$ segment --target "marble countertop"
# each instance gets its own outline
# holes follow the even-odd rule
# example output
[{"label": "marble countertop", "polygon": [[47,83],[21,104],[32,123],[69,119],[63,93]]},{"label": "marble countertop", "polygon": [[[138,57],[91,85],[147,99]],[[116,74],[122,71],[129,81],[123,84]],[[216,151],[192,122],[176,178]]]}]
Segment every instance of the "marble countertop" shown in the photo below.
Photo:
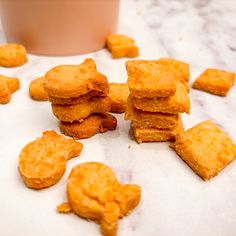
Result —
[{"label": "marble countertop", "polygon": [[[80,157],[75,158],[67,163],[67,170],[62,179],[53,187],[40,191],[34,191],[25,187],[17,171],[18,156],[22,147],[35,138],[41,136],[42,131],[53,129],[59,131],[56,118],[52,114],[50,104],[46,102],[36,102],[31,100],[28,95],[28,84],[35,78],[44,74],[47,70],[56,65],[69,63],[78,64],[88,57],[92,57],[96,60],[99,70],[107,76],[110,82],[125,82],[127,78],[124,64],[127,59],[112,60],[108,50],[104,49],[91,54],[69,57],[46,57],[29,55],[29,62],[23,66],[11,69],[0,68],[0,74],[19,77],[21,81],[21,89],[13,95],[11,103],[5,106],[0,106],[0,177],[1,183],[0,206],[0,236],[7,236],[91,236],[100,235],[99,228],[95,223],[89,222],[74,215],[65,215],[57,214],[55,210],[56,205],[66,200],[66,181],[71,168],[77,164],[88,161],[98,161],[109,165],[116,173],[119,180],[123,183],[134,183],[142,186],[142,199],[140,204],[130,215],[119,221],[118,236],[190,236],[236,236],[236,162],[232,163],[218,176],[207,182],[202,181],[169,147],[169,143],[151,143],[137,144],[129,134],[129,122],[123,120],[123,115],[116,115],[118,122],[117,130],[93,137],[82,141],[84,149]],[[140,48],[140,59],[154,59],[162,57],[171,57],[188,62],[191,66],[191,83],[205,68],[214,67],[236,72],[236,2],[232,0],[188,0],[122,0],[121,5],[119,32],[133,37]],[[219,97],[195,90],[191,90],[191,115],[183,115],[183,122],[186,129],[206,119],[211,119],[223,128],[236,143],[236,86],[234,85],[227,97]],[[0,43],[5,42],[3,33],[0,27]]]}]

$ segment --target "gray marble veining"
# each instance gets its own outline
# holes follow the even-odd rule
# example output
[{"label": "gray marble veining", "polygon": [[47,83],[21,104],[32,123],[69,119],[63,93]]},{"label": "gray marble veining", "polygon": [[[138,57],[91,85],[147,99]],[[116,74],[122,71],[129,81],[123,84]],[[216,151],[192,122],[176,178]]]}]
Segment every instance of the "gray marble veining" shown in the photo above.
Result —
[{"label": "gray marble veining", "polygon": [[[0,106],[0,175],[2,190],[0,196],[0,235],[9,236],[65,236],[91,236],[100,235],[98,226],[94,223],[86,221],[74,215],[60,215],[55,212],[56,205],[66,200],[66,181],[72,167],[79,163],[87,161],[98,161],[109,165],[116,173],[119,180],[123,183],[132,183],[139,184],[142,188],[142,200],[140,204],[131,214],[120,221],[118,236],[190,236],[236,236],[236,187],[236,162],[228,166],[220,175],[208,182],[202,181],[169,147],[169,143],[149,143],[138,145],[129,134],[129,122],[123,120],[123,115],[116,115],[118,122],[117,130],[93,137],[82,141],[84,149],[80,157],[70,160],[67,165],[66,173],[57,185],[42,191],[33,191],[25,187],[17,171],[18,154],[24,145],[39,136],[42,131],[52,129],[59,131],[56,118],[52,114],[50,104],[46,102],[42,103],[32,101],[28,95],[28,84],[35,78],[42,75],[53,66],[60,64],[74,64],[82,62],[85,58],[90,57],[95,58],[99,70],[107,76],[110,82],[125,82],[127,78],[124,64],[127,59],[112,60],[108,51],[104,49],[94,53],[70,57],[42,57],[30,55],[28,63],[18,68],[0,68],[0,73],[21,78],[21,89],[13,95],[11,103],[6,106]],[[232,0],[122,0],[120,17],[119,32],[133,37],[140,48],[140,58],[149,59],[154,59],[162,57],[171,57],[188,62],[191,66],[191,83],[206,67],[214,67],[236,72],[236,2]],[[224,129],[236,143],[236,86],[234,85],[227,97],[223,98],[192,89],[190,94],[191,100],[191,115],[183,115],[183,122],[186,129],[205,119],[212,119]],[[0,28],[0,44],[6,41]]]}]

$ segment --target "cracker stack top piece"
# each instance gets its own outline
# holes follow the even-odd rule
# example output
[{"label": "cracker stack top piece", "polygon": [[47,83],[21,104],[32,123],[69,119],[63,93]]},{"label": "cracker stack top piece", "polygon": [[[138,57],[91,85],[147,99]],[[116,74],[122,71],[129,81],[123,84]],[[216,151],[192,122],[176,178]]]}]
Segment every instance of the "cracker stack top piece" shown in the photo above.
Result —
[{"label": "cracker stack top piece", "polygon": [[176,91],[176,87],[173,73],[166,67],[159,64],[152,60],[131,60],[126,62],[126,66],[128,77],[128,82],[130,93],[133,97],[140,98],[151,98],[166,97],[173,96]]},{"label": "cracker stack top piece", "polygon": [[97,71],[95,61],[89,58],[79,65],[61,65],[53,68],[46,73],[44,81],[44,87],[49,96],[49,97],[65,99],[77,98],[92,93],[100,93],[106,96],[109,91],[109,85],[106,76],[102,74]]}]

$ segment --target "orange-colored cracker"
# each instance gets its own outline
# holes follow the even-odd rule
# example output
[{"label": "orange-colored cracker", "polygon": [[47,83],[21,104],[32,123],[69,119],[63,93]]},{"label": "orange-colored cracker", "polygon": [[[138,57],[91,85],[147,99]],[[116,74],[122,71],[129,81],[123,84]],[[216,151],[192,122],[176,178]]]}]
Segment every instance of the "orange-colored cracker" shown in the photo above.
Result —
[{"label": "orange-colored cracker", "polygon": [[30,188],[36,189],[40,189],[48,187],[57,183],[60,179],[64,173],[66,168],[66,162],[70,159],[81,154],[83,146],[82,144],[73,140],[64,138],[62,135],[58,135],[55,131],[43,131],[43,136],[31,142],[24,147],[21,152],[19,158],[19,163],[18,168],[22,178],[26,185]]},{"label": "orange-colored cracker", "polygon": [[102,74],[97,71],[95,61],[92,59],[87,59],[79,65],[61,65],[53,68],[46,73],[44,81],[44,87],[49,96],[53,97],[64,98],[73,98],[81,96],[89,92],[93,91],[102,92],[107,94],[109,91],[109,87],[108,82],[106,76]]},{"label": "orange-colored cracker", "polygon": [[131,97],[131,101],[136,108],[144,111],[157,112],[168,113],[173,114],[182,113],[184,112],[189,114],[190,112],[190,100],[184,85],[180,82],[176,80],[176,91],[175,95],[168,97],[158,98],[152,99],[148,98],[144,98],[138,99],[140,98]]},{"label": "orange-colored cracker", "polygon": [[138,123],[139,127],[144,128],[155,128],[166,129],[170,129],[174,128],[177,124],[179,118],[179,114],[171,114],[155,112],[149,112],[136,109],[133,105],[130,96],[127,101],[127,107],[125,113],[125,120],[131,120],[137,123]]},{"label": "orange-colored cracker", "polygon": [[7,83],[5,79],[0,77],[0,104],[7,104],[10,100],[11,98],[11,94],[8,88]]},{"label": "orange-colored cracker", "polygon": [[68,202],[63,202],[65,203],[61,203],[61,204],[57,206],[57,212],[61,213],[65,213],[66,214],[72,212],[72,210]]},{"label": "orange-colored cracker", "polygon": [[155,61],[149,60],[131,60],[126,62],[126,68],[128,76],[128,84],[130,92],[133,97],[140,98],[148,98],[167,97],[175,95],[176,88],[174,76],[167,67],[160,65]]},{"label": "orange-colored cracker", "polygon": [[78,104],[72,105],[58,105],[52,104],[52,110],[54,115],[61,121],[70,122],[74,121],[78,121],[87,117],[91,114],[94,113],[102,113],[109,112],[111,107],[111,102],[109,97],[105,97],[94,97],[90,100],[86,102]]},{"label": "orange-colored cracker", "polygon": [[147,142],[157,142],[170,141],[174,141],[176,136],[182,132],[183,132],[183,126],[182,121],[180,116],[177,125],[173,128],[169,130],[154,128],[140,128],[138,123],[136,122],[132,122],[132,127],[134,132],[134,136],[136,140],[138,143]]},{"label": "orange-colored cracker", "polygon": [[63,105],[74,105],[82,103],[84,103],[90,100],[94,97],[103,97],[107,96],[107,94],[101,91],[102,92],[94,91],[90,91],[92,92],[88,92],[88,93],[78,97],[64,98],[53,97],[49,96],[49,101],[54,104]]},{"label": "orange-colored cracker", "polygon": [[222,70],[216,69],[206,69],[194,82],[192,86],[193,88],[205,91],[213,94],[222,96],[226,96],[233,84],[235,79],[235,74]]},{"label": "orange-colored cracker", "polygon": [[170,58],[162,58],[158,60],[157,59],[157,64],[158,63],[165,66],[169,68],[169,69],[174,75],[176,79],[182,82],[188,82],[190,78],[190,68],[189,64],[186,63],[181,61]]},{"label": "orange-colored cracker", "polygon": [[30,83],[29,88],[29,94],[32,99],[38,101],[48,101],[48,95],[46,91],[45,90],[43,85],[44,77],[40,77],[38,78],[37,78]]},{"label": "orange-colored cracker", "polygon": [[129,95],[129,89],[127,83],[124,84],[120,83],[110,83],[110,90],[108,95],[111,99],[111,108],[110,112],[117,113],[121,113],[125,112],[127,101],[127,99]]},{"label": "orange-colored cracker", "polygon": [[235,159],[236,155],[236,146],[228,136],[224,132],[224,131],[211,121],[207,120],[198,124],[186,131],[180,134],[176,138],[176,142],[170,145],[177,153],[192,169],[198,175],[205,180],[207,180],[215,176],[224,168],[231,162]]},{"label": "orange-colored cracker", "polygon": [[75,213],[80,216],[87,219],[96,221],[101,227],[101,231],[104,236],[115,236],[117,233],[118,223],[118,219],[130,213],[139,203],[141,195],[141,188],[137,185],[121,185],[118,181],[113,171],[106,165],[96,162],[88,162],[75,166],[72,170],[69,177],[67,187],[67,195],[70,206]]},{"label": "orange-colored cracker", "polygon": [[0,81],[1,79],[0,86],[0,104],[5,104],[9,102],[11,98],[11,94],[18,90],[20,87],[20,83],[18,78],[10,77],[2,75],[0,75]]},{"label": "orange-colored cracker", "polygon": [[12,67],[19,66],[27,62],[27,53],[25,47],[21,45],[17,44],[5,44],[0,46],[0,66],[7,67]]},{"label": "orange-colored cracker", "polygon": [[123,35],[114,34],[109,36],[108,36],[106,44],[110,52],[111,50],[112,56],[113,58],[130,57],[136,57],[139,55],[139,51],[138,47],[133,43],[135,43],[133,39],[127,36]]},{"label": "orange-colored cracker", "polygon": [[115,117],[109,114],[103,113],[105,114],[96,113],[98,114],[92,114],[81,122],[75,121],[71,123],[69,122],[60,122],[60,128],[61,132],[76,139],[79,139],[88,138],[98,133],[103,133],[109,130],[113,130],[116,129],[117,123],[117,121]]}]

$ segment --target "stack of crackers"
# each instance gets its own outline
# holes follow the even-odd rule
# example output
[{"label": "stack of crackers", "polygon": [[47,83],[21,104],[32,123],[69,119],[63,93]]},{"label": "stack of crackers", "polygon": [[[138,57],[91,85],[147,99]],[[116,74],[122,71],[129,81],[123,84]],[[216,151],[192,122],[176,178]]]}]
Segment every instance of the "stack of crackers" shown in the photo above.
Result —
[{"label": "stack of crackers", "polygon": [[65,134],[77,139],[86,138],[90,137],[97,133],[102,133],[116,128],[117,122],[115,117],[107,113],[111,108],[111,99],[107,96],[109,91],[109,85],[106,76],[98,72],[95,63],[93,59],[86,59],[81,65],[62,65],[53,68],[46,73],[44,80],[44,88],[48,95],[49,100],[52,104],[52,108],[53,114],[60,120],[60,130]]},{"label": "stack of crackers", "polygon": [[159,60],[133,60],[127,61],[126,66],[128,77],[128,82],[130,93],[127,103],[127,108],[125,114],[125,119],[132,121],[131,125],[133,129],[135,138],[138,143],[160,141],[175,141],[175,136],[183,131],[183,127],[180,113],[190,113],[190,102],[188,94],[189,89],[187,83],[189,79],[189,66],[185,63],[171,59],[161,59]]}]

